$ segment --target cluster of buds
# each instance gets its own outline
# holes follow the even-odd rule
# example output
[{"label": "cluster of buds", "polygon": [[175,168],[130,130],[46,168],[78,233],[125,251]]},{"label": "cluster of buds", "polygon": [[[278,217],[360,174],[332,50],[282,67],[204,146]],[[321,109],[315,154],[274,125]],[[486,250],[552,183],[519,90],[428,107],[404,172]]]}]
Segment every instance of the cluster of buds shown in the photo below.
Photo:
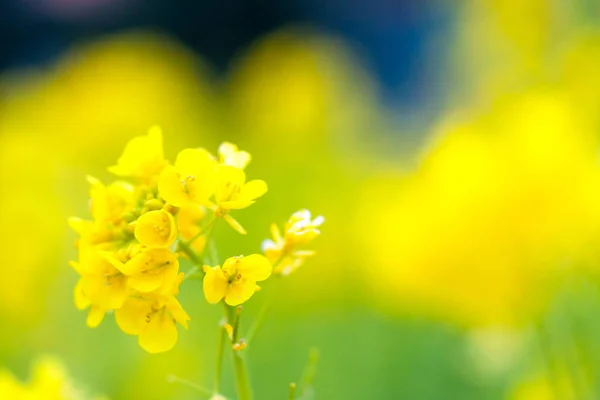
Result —
[{"label": "cluster of buds", "polygon": [[116,165],[107,169],[120,179],[108,185],[95,178],[89,176],[92,220],[69,218],[69,224],[80,236],[76,244],[80,258],[70,263],[80,276],[75,289],[75,304],[80,309],[88,309],[87,325],[91,327],[99,326],[107,312],[114,311],[117,324],[125,333],[138,336],[139,345],[150,353],[164,352],[174,347],[178,336],[177,323],[187,329],[189,317],[177,299],[180,285],[187,275],[180,271],[180,259],[186,259],[194,264],[193,272],[204,276],[203,289],[207,302],[214,304],[222,300],[232,307],[248,300],[259,288],[256,283],[267,279],[275,268],[275,272],[297,267],[299,259],[305,259],[309,253],[296,250],[296,245],[307,243],[319,233],[316,227],[322,223],[322,217],[306,222],[306,211],[295,213],[289,222],[283,239],[277,235],[274,245],[279,248],[280,256],[275,260],[272,252],[227,258],[220,267],[203,265],[203,254],[216,221],[223,220],[241,234],[247,233],[241,224],[230,215],[232,211],[247,208],[268,191],[263,180],[247,180],[244,170],[252,157],[229,142],[221,144],[216,157],[204,148],[183,149],[172,165],[163,157],[162,134],[159,128],[153,127],[146,136],[136,137],[129,142]]}]

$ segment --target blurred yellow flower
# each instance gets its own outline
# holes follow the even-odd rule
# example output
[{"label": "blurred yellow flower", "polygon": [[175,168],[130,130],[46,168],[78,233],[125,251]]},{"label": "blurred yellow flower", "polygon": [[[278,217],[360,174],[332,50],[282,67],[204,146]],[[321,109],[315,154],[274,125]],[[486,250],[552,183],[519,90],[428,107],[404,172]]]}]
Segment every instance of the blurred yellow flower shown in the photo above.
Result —
[{"label": "blurred yellow flower", "polygon": [[300,250],[295,247],[307,244],[320,235],[319,227],[325,222],[324,217],[320,216],[312,219],[310,211],[305,208],[292,214],[285,226],[283,237],[276,224],[271,224],[271,232],[273,239],[268,239],[264,240],[261,246],[262,251],[274,267],[274,273],[284,275],[289,275],[302,265],[306,259],[313,256],[316,252],[309,250]]},{"label": "blurred yellow flower", "polygon": [[154,210],[144,214],[136,221],[134,233],[135,237],[142,245],[150,247],[168,247],[173,244],[177,237],[178,232],[173,215],[165,210]]},{"label": "blurred yellow flower", "polygon": [[204,266],[205,277],[203,283],[204,293],[207,301],[212,304],[218,303],[221,299],[225,298],[225,302],[229,305],[234,306],[244,303],[253,295],[256,290],[256,282],[262,281],[266,279],[271,275],[272,269],[271,265],[267,259],[261,255],[253,254],[255,255],[233,257],[226,260],[222,268],[219,266],[213,268],[208,266]]},{"label": "blurred yellow flower", "polygon": [[[385,307],[401,307],[416,313],[430,313],[468,325],[478,326],[523,324],[532,320],[545,305],[557,279],[574,270],[574,266],[587,265],[593,258],[600,226],[600,174],[596,159],[598,142],[575,107],[558,92],[537,91],[499,101],[490,111],[461,122],[453,121],[441,127],[437,139],[427,150],[417,171],[407,178],[365,186],[362,210],[356,217],[368,223],[358,232],[361,242],[367,245],[366,262],[380,267],[364,270],[371,278],[373,298],[380,299]],[[387,203],[374,200],[381,198],[395,199]]]},{"label": "blurred yellow flower", "polygon": [[216,179],[215,172],[216,162],[213,156],[207,150],[198,148],[199,149],[186,149],[181,151],[177,156],[174,166],[169,166],[164,169],[161,174],[158,183],[159,192],[163,199],[169,203],[177,207],[183,206],[190,202],[195,202],[206,205],[210,196],[214,193],[215,189]]},{"label": "blurred yellow flower", "polygon": [[239,150],[237,145],[227,142],[223,142],[219,147],[218,152],[219,156],[219,160],[221,164],[230,166],[241,169],[243,170],[248,164],[251,160],[251,156],[248,152]]},{"label": "blurred yellow flower", "polygon": [[48,356],[44,356],[37,359],[32,369],[29,381],[25,383],[18,381],[8,370],[0,370],[0,398],[9,400],[102,400],[107,398],[95,396],[89,396],[75,387],[63,365],[57,359]]}]

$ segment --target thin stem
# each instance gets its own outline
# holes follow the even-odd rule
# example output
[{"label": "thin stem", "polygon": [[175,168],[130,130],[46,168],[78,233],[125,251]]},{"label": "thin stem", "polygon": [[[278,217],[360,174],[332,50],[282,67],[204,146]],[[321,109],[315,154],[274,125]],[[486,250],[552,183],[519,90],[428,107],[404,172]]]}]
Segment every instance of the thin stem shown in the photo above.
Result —
[{"label": "thin stem", "polygon": [[186,255],[196,266],[200,267],[203,265],[203,261],[200,257],[189,245],[189,244],[184,241],[180,240],[178,243],[178,247],[180,251]]},{"label": "thin stem", "polygon": [[[233,364],[237,393],[237,400],[252,400],[252,392],[245,361],[240,351],[232,351]],[[239,329],[239,323],[241,311],[241,307],[235,307],[229,306],[224,303],[223,302],[228,322],[233,326],[233,335],[231,343],[233,345],[237,339],[237,332]]]},{"label": "thin stem", "polygon": [[184,276],[183,280],[186,280],[191,278],[198,274],[200,270],[199,266],[195,265],[187,271]]},{"label": "thin stem", "polygon": [[208,389],[194,383],[188,380],[178,377],[174,375],[168,375],[166,380],[170,383],[178,383],[191,388],[207,396],[212,396],[213,392]]},{"label": "thin stem", "polygon": [[294,400],[295,396],[295,393],[296,385],[293,381],[289,386],[289,400]]},{"label": "thin stem", "polygon": [[212,216],[214,217],[207,223],[207,225],[200,229],[200,231],[186,242],[187,245],[192,245],[194,241],[198,239],[201,236],[206,233],[207,237],[207,242],[208,242],[210,234],[212,231],[213,226],[216,220],[216,217]]},{"label": "thin stem", "polygon": [[303,372],[300,384],[300,394],[302,399],[305,400],[309,398],[312,398],[313,392],[312,386],[314,378],[316,374],[316,369],[320,354],[319,353],[319,348],[314,347],[309,350],[309,357],[308,362]]},{"label": "thin stem", "polygon": [[239,351],[233,351],[233,360],[238,400],[252,400],[252,393],[245,363],[245,361]]},{"label": "thin stem", "polygon": [[258,315],[253,324],[248,331],[249,332],[245,335],[246,343],[250,344],[254,337],[261,327],[268,308],[268,303],[265,303],[261,309]]},{"label": "thin stem", "polygon": [[226,333],[224,326],[225,321],[219,325],[219,337],[217,351],[217,355],[215,373],[214,389],[215,393],[219,393],[220,389],[222,370],[222,366]]},{"label": "thin stem", "polygon": [[236,343],[238,339],[239,327],[240,318],[242,309],[242,306],[238,306],[235,311],[234,321],[233,325],[233,329],[232,342]]}]

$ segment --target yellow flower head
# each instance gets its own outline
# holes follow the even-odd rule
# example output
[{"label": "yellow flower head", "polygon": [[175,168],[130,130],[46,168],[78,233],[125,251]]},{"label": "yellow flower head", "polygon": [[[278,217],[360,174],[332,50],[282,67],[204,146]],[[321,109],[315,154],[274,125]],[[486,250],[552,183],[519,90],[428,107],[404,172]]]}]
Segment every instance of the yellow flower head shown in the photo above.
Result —
[{"label": "yellow flower head", "polygon": [[212,304],[218,303],[221,299],[225,298],[225,302],[229,305],[233,306],[241,304],[248,300],[252,296],[256,290],[256,282],[265,280],[271,275],[272,267],[268,260],[262,255],[255,254],[245,257],[243,256],[233,257],[226,260],[222,268],[219,266],[212,268],[208,266],[204,266],[205,274],[203,285],[204,293],[207,301]]},{"label": "yellow flower head", "polygon": [[238,146],[234,144],[227,142],[223,142],[219,147],[218,151],[220,163],[226,165],[234,167],[243,170],[248,164],[251,160],[251,155],[247,152],[238,150]]},{"label": "yellow flower head", "polygon": [[135,237],[142,245],[150,247],[168,247],[173,244],[177,237],[177,229],[174,218],[170,213],[164,210],[154,210],[144,214],[137,220],[134,231]]},{"label": "yellow flower head", "polygon": [[146,136],[135,137],[128,142],[122,155],[118,160],[117,165],[108,168],[109,171],[117,176],[135,178],[147,181],[151,181],[155,176],[159,174],[167,164],[163,154],[162,134],[161,130],[157,125],[151,128]]},{"label": "yellow flower head", "polygon": [[149,353],[158,353],[167,351],[173,348],[178,338],[178,332],[175,324],[178,323],[187,329],[187,322],[190,318],[174,296],[183,277],[182,272],[173,283],[168,295],[141,294],[128,298],[121,308],[115,311],[116,322],[125,333],[138,336],[138,344]]},{"label": "yellow flower head", "polygon": [[246,176],[244,172],[237,168],[225,165],[220,165],[217,170],[217,185],[215,193],[215,201],[221,210],[226,211],[234,209],[242,209],[247,207],[254,203],[256,199],[265,194],[268,190],[265,182],[261,180],[253,180],[246,183]]},{"label": "yellow flower head", "polygon": [[129,277],[128,284],[132,289],[145,293],[155,291],[163,294],[171,290],[174,283],[178,279],[179,263],[176,254],[172,253],[168,248],[149,248],[141,251],[128,261],[123,263],[115,259],[111,260],[114,266],[123,274]]},{"label": "yellow flower head", "polygon": [[254,203],[256,199],[260,197],[267,192],[268,188],[265,182],[261,180],[253,180],[246,183],[246,176],[243,170],[227,165],[219,165],[217,169],[217,184],[214,199],[218,206],[214,207],[216,216],[223,217],[228,224],[241,234],[247,233],[242,226],[233,218],[228,214],[229,210],[246,208]]},{"label": "yellow flower head", "polygon": [[161,173],[158,184],[159,192],[162,198],[167,202],[177,207],[181,207],[190,202],[194,202],[202,204],[208,204],[209,197],[214,193],[216,181],[215,171],[216,161],[212,155],[204,149],[199,148],[197,149],[186,149],[181,151],[178,155],[174,166],[168,166]]}]

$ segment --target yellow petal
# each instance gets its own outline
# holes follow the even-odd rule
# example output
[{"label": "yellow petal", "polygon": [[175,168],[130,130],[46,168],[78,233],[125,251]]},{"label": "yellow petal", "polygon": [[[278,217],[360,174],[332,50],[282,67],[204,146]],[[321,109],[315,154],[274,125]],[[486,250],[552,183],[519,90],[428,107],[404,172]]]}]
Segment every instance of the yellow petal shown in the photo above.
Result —
[{"label": "yellow petal", "polygon": [[93,226],[93,222],[91,221],[84,220],[80,218],[76,217],[69,217],[67,221],[68,221],[68,225],[78,234],[81,236],[83,236],[87,230],[88,230]]},{"label": "yellow petal", "polygon": [[158,289],[162,285],[164,278],[162,274],[156,274],[141,273],[133,275],[129,278],[129,284],[132,289],[137,290],[144,293],[152,291]]},{"label": "yellow petal", "polygon": [[70,261],[69,264],[79,275],[83,275],[88,272],[80,263],[74,261]]},{"label": "yellow petal", "polygon": [[86,321],[87,326],[91,328],[97,327],[102,321],[104,317],[106,311],[102,309],[95,305],[92,305],[88,313]]},{"label": "yellow petal", "polygon": [[74,290],[74,300],[75,304],[78,309],[82,310],[90,306],[90,300],[86,295],[83,289],[83,278],[80,278],[77,283]]},{"label": "yellow petal", "polygon": [[139,253],[126,263],[120,268],[121,272],[127,275],[133,275],[159,269],[163,269],[174,265],[178,266],[177,256],[168,249],[166,248],[150,248]]},{"label": "yellow petal", "polygon": [[241,259],[238,266],[238,271],[242,276],[244,278],[255,282],[258,281],[262,281],[266,279],[271,275],[272,269],[271,264],[265,256],[257,254],[246,256]]},{"label": "yellow petal", "polygon": [[228,282],[223,273],[220,267],[210,268],[205,266],[205,270],[206,274],[203,281],[203,289],[207,302],[214,304],[218,303],[225,296],[227,292],[228,286]]},{"label": "yellow petal", "polygon": [[185,191],[185,187],[182,186],[180,177],[174,166],[166,166],[159,177],[158,186],[159,194],[166,202],[176,207],[181,207],[191,201],[190,195]]},{"label": "yellow petal", "polygon": [[177,230],[174,218],[169,212],[161,209],[161,210],[150,211],[140,216],[136,223],[134,234],[136,238],[142,245],[150,247],[169,247],[175,240],[177,236]]},{"label": "yellow petal", "polygon": [[175,322],[165,308],[163,308],[150,316],[148,324],[146,326],[139,335],[138,342],[141,347],[149,353],[153,354],[167,351],[173,348],[177,341],[178,334]]},{"label": "yellow petal", "polygon": [[244,171],[234,167],[226,165],[218,165],[216,172],[217,184],[215,192],[215,201],[219,204],[230,201],[236,200],[239,194],[239,192],[246,179]]},{"label": "yellow petal", "polygon": [[268,189],[266,182],[259,180],[252,180],[243,185],[240,191],[239,197],[245,199],[254,200],[260,197],[266,193]]},{"label": "yellow petal", "polygon": [[274,242],[278,244],[284,241],[282,237],[280,231],[278,227],[274,222],[272,225],[271,223],[271,232]]},{"label": "yellow petal", "polygon": [[152,126],[147,135],[135,137],[128,142],[121,157],[119,158],[117,165],[107,168],[110,172],[116,175],[137,178],[144,178],[148,179],[159,173],[166,164],[163,153],[162,138],[162,134],[161,129],[157,126]]},{"label": "yellow petal", "polygon": [[226,222],[234,229],[241,234],[245,235],[247,233],[245,229],[242,227],[240,223],[228,214],[225,214],[223,217]]},{"label": "yellow petal", "polygon": [[100,277],[98,280],[101,285],[98,292],[93,297],[93,302],[98,304],[108,310],[120,308],[128,295],[127,277],[121,275],[108,278],[104,277]]},{"label": "yellow petal", "polygon": [[241,199],[237,199],[239,200],[227,201],[219,203],[220,208],[224,210],[237,210],[246,208],[255,203],[255,201],[251,200]]},{"label": "yellow petal", "polygon": [[188,325],[187,322],[190,318],[181,305],[178,300],[174,297],[170,297],[166,304],[166,306],[171,315],[175,320],[177,322],[182,325],[186,329],[188,329]]},{"label": "yellow petal", "polygon": [[132,335],[138,335],[147,324],[146,317],[151,311],[151,301],[142,298],[130,297],[123,305],[120,309],[115,310],[115,318],[118,325],[123,332]]},{"label": "yellow petal", "polygon": [[209,198],[215,192],[216,178],[216,162],[211,154],[204,149],[199,148],[195,149],[184,149],[178,155],[175,163],[175,167],[182,180],[187,179],[188,192],[194,201],[201,202]]},{"label": "yellow petal", "polygon": [[225,302],[229,305],[234,306],[241,304],[248,300],[255,292],[255,282],[242,279],[243,280],[230,284],[225,298]]}]

